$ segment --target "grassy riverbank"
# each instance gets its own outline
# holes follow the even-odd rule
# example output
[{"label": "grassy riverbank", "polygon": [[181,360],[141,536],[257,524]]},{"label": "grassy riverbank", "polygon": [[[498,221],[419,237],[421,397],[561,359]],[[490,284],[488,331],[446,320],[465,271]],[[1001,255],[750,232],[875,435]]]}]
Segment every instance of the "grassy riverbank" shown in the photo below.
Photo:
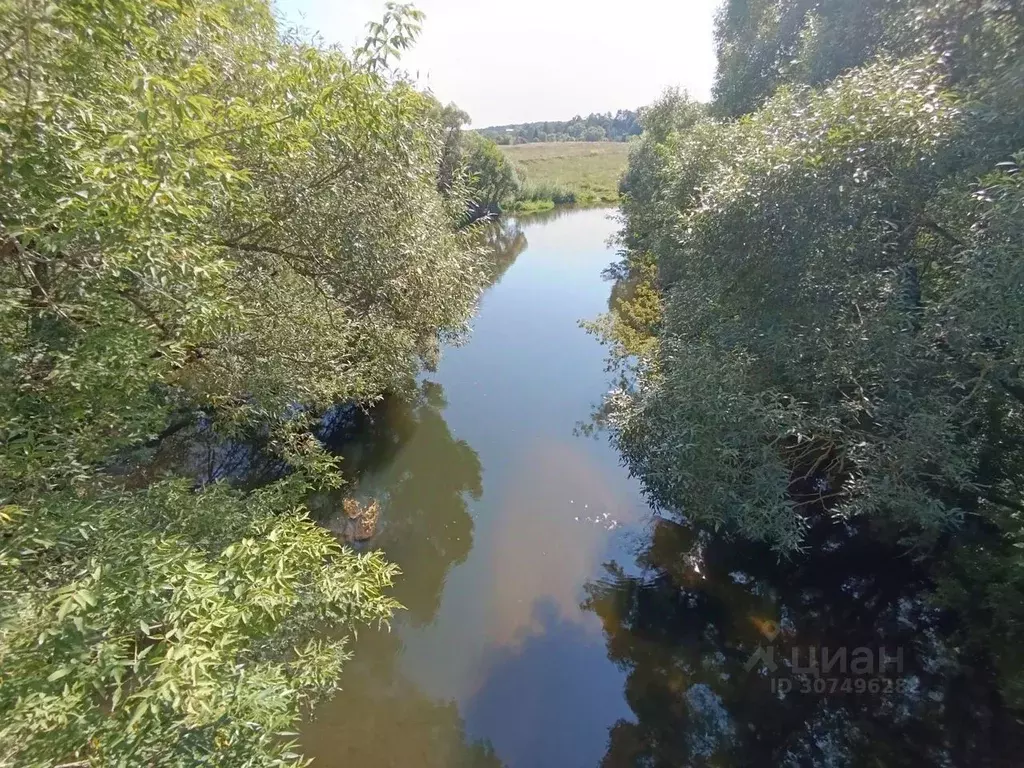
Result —
[{"label": "grassy riverbank", "polygon": [[526,182],[514,207],[521,212],[544,210],[563,204],[596,205],[617,203],[618,198],[618,182],[627,165],[629,144],[621,142],[544,142],[500,147],[502,152],[526,171]]}]

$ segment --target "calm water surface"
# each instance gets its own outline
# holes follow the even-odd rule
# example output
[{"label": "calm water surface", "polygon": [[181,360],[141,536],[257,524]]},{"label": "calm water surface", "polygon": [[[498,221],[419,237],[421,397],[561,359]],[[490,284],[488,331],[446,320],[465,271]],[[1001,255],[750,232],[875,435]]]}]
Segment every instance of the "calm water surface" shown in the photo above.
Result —
[{"label": "calm water surface", "polygon": [[392,405],[374,426],[381,439],[363,455],[359,491],[385,500],[380,532],[374,541],[405,571],[395,595],[406,605],[389,633],[364,633],[342,678],[343,692],[321,709],[302,735],[303,749],[322,766],[446,765],[595,766],[604,755],[610,726],[631,714],[624,693],[625,673],[608,658],[600,617],[582,607],[585,583],[601,576],[603,562],[628,559],[631,543],[648,522],[649,510],[607,440],[574,435],[609,387],[603,348],[577,324],[606,310],[610,287],[600,272],[614,258],[606,243],[616,228],[607,210],[586,210],[505,225],[496,268],[497,282],[484,294],[469,343],[446,352],[437,371],[426,375],[422,399],[412,406]]},{"label": "calm water surface", "polygon": [[[997,670],[965,647],[927,596],[934,589],[926,563],[860,523],[823,521],[808,530],[806,553],[787,561],[761,546],[689,527],[680,516],[653,516],[605,438],[576,437],[575,426],[588,420],[608,387],[603,348],[577,324],[606,310],[610,288],[600,273],[613,256],[605,244],[615,227],[605,211],[589,210],[506,224],[496,236],[492,287],[484,294],[470,343],[448,351],[413,403],[389,402],[346,430],[362,435],[357,445],[338,446],[359,493],[382,501],[381,529],[373,541],[406,571],[394,593],[408,609],[398,616],[391,633],[363,632],[341,680],[343,689],[303,731],[303,748],[321,766],[590,767],[766,766],[1018,766],[1024,746],[1024,724],[999,700]],[[850,660],[819,673],[812,666],[826,654],[834,661],[841,652]]]}]

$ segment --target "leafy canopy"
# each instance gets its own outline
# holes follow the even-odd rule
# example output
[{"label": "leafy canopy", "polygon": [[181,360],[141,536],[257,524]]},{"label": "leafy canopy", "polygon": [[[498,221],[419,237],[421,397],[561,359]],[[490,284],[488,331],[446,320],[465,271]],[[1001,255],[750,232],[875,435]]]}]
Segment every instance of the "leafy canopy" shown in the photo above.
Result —
[{"label": "leafy canopy", "polygon": [[[1024,508],[1024,332],[1021,165],[1024,160],[1024,21],[1017,2],[814,3],[737,0],[725,4],[720,21],[719,79],[711,116],[673,92],[644,113],[646,131],[634,151],[623,186],[624,260],[612,270],[622,281],[645,281],[659,292],[662,314],[644,327],[622,311],[604,327],[623,353],[640,355],[638,377],[616,392],[608,410],[616,441],[655,503],[693,522],[769,543],[782,554],[799,550],[814,523],[859,517],[880,533],[922,550],[944,548],[942,602],[962,612],[965,644],[991,654],[1002,672],[1004,692],[1021,702],[1021,599],[1020,515]],[[875,31],[844,38],[855,50],[834,42],[850,28]]]},{"label": "leafy canopy", "polygon": [[[419,13],[395,4],[353,55],[280,33],[264,0],[79,0],[50,4],[29,0],[0,0],[0,477],[0,762],[39,766],[87,760],[90,764],[275,765],[296,760],[286,734],[304,704],[334,688],[348,630],[385,621],[397,604],[385,594],[397,570],[376,555],[355,555],[305,518],[308,487],[339,484],[334,461],[308,433],[308,417],[337,402],[371,402],[388,392],[408,391],[420,361],[434,359],[441,342],[459,338],[484,276],[470,233],[458,231],[468,196],[460,178],[441,196],[437,184],[445,133],[434,102],[389,69],[418,32]],[[197,413],[227,434],[258,427],[296,471],[290,478],[246,495],[218,485],[195,489],[169,478],[146,487],[131,467],[138,457]]]}]

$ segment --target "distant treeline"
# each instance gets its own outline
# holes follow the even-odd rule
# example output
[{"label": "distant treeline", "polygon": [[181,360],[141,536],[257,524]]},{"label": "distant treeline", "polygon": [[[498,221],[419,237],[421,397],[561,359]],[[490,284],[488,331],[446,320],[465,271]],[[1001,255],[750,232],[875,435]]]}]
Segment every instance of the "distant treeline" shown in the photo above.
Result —
[{"label": "distant treeline", "polygon": [[477,132],[499,144],[517,144],[550,141],[627,141],[629,137],[639,135],[642,129],[639,120],[639,112],[630,110],[618,110],[613,116],[612,112],[591,114],[584,118],[578,115],[568,121],[552,121],[494,126],[479,129]]}]

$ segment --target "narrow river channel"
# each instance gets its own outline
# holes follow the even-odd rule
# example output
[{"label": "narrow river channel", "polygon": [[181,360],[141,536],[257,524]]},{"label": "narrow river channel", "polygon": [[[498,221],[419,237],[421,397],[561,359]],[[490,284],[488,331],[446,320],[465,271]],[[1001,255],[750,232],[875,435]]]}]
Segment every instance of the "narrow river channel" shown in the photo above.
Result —
[{"label": "narrow river channel", "polygon": [[611,286],[600,275],[614,255],[606,243],[616,226],[607,211],[583,209],[504,223],[494,236],[493,285],[484,293],[469,343],[446,351],[437,370],[425,374],[414,402],[389,401],[343,431],[359,439],[337,447],[355,484],[349,491],[382,501],[380,529],[369,546],[382,548],[404,570],[394,594],[404,605],[389,632],[363,631],[333,700],[320,707],[301,733],[301,749],[320,766],[542,767],[639,766],[1000,765],[1020,728],[993,693],[993,677],[982,668],[966,677],[954,663],[942,615],[927,599],[930,582],[926,568],[894,544],[883,544],[858,520],[816,526],[808,532],[806,553],[786,561],[762,546],[689,527],[680,515],[654,516],[605,436],[579,435],[610,385],[603,348],[577,324],[606,310]]},{"label": "narrow river channel", "polygon": [[609,386],[603,347],[577,324],[607,310],[610,285],[600,274],[614,257],[606,242],[616,227],[607,210],[581,210],[505,224],[496,264],[507,269],[484,295],[467,345],[446,350],[437,370],[426,375],[423,401],[414,407],[393,406],[380,427],[387,449],[371,448],[359,489],[386,500],[376,543],[405,571],[395,594],[408,609],[397,616],[390,633],[363,633],[335,700],[320,708],[302,736],[303,750],[321,766],[436,765],[497,764],[475,740],[486,740],[506,766],[594,765],[601,761],[611,725],[630,714],[623,692],[625,674],[608,659],[600,619],[581,607],[584,583],[602,576],[602,562],[627,559],[631,534],[647,524],[648,508],[607,440],[576,435],[576,426],[587,420]]}]

